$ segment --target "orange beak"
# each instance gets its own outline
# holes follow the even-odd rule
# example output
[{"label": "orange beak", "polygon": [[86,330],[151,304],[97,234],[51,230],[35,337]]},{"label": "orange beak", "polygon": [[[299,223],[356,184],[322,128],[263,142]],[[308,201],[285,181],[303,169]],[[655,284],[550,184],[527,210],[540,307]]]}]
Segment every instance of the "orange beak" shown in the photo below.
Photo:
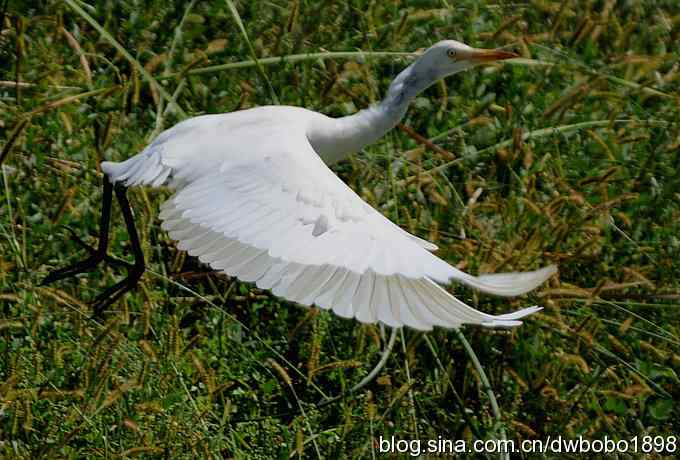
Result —
[{"label": "orange beak", "polygon": [[480,64],[485,63],[490,63],[502,60],[519,57],[519,55],[513,52],[497,49],[479,49],[475,48],[465,53],[462,57],[474,63]]}]

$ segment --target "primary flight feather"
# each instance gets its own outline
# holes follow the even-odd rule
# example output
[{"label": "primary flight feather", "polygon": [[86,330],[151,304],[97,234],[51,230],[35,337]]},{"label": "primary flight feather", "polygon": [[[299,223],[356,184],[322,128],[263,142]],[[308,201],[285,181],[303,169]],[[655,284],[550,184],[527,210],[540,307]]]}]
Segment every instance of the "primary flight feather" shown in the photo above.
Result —
[{"label": "primary flight feather", "polygon": [[439,79],[482,63],[513,57],[513,53],[497,50],[479,50],[455,41],[442,41],[429,48],[393,81],[383,102],[350,116],[336,119],[303,108],[284,106],[267,106],[229,113],[195,117],[182,122],[162,133],[142,152],[121,163],[105,162],[101,166],[110,183],[124,186],[168,184],[177,191],[162,207],[163,228],[179,243],[178,247],[218,270],[303,305],[316,305],[344,317],[370,323],[381,322],[392,327],[407,326],[425,331],[437,326],[456,328],[465,323],[492,326],[517,326],[520,318],[539,310],[535,307],[495,317],[473,309],[444,290],[438,283],[457,281],[489,294],[514,297],[534,289],[557,271],[553,265],[533,272],[492,274],[475,277],[458,270],[432,253],[436,246],[404,231],[362,200],[327,167],[379,138],[398,123],[414,96]]}]

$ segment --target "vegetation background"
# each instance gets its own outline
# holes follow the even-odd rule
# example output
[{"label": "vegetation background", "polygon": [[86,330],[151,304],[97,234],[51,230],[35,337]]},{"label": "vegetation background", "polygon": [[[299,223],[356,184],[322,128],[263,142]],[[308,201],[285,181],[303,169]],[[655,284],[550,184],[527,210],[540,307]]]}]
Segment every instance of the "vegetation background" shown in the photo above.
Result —
[{"label": "vegetation background", "polygon": [[[680,126],[680,6],[677,1],[556,0],[493,2],[438,0],[104,1],[0,0],[0,345],[0,455],[11,458],[378,458],[377,436],[405,439],[544,439],[549,435],[595,439],[677,435],[680,361]],[[171,192],[136,189],[130,193],[149,267],[139,287],[99,318],[92,318],[88,301],[125,273],[108,267],[45,288],[39,283],[49,270],[82,259],[86,253],[65,227],[93,244],[98,228],[102,159],[122,160],[140,151],[153,136],[186,116],[231,111],[278,101],[336,115],[348,114],[378,100],[409,58],[381,55],[382,51],[413,51],[447,37],[486,47],[508,46],[532,61],[469,71],[430,88],[412,104],[402,127],[335,169],[366,200],[403,227],[440,245],[439,256],[471,272],[533,269],[551,262],[559,265],[559,274],[530,296],[509,300],[482,296],[456,285],[450,290],[482,310],[499,313],[538,303],[546,308],[513,331],[462,329],[485,372],[480,374],[456,331],[402,332],[379,378],[359,393],[319,409],[313,403],[355,385],[376,364],[390,332],[284,302],[254,288],[211,272],[178,249],[159,227],[158,206]],[[131,255],[122,219],[115,207],[111,252],[122,258]],[[365,51],[362,55],[291,56],[326,51]]]}]

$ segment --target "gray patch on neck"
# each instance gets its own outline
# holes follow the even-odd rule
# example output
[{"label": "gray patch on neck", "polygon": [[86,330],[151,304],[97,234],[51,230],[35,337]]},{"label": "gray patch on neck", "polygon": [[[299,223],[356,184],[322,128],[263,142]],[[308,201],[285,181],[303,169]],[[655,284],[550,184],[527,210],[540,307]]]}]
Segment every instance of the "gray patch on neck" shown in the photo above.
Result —
[{"label": "gray patch on neck", "polygon": [[415,73],[412,73],[405,79],[404,84],[405,87],[414,86],[418,79],[417,75]]},{"label": "gray patch on neck", "polygon": [[415,73],[411,73],[397,85],[391,88],[391,91],[388,92],[388,96],[391,92],[392,98],[392,104],[390,104],[390,109],[394,111],[394,107],[399,107],[406,102],[406,99],[410,98],[418,82],[418,77]]}]

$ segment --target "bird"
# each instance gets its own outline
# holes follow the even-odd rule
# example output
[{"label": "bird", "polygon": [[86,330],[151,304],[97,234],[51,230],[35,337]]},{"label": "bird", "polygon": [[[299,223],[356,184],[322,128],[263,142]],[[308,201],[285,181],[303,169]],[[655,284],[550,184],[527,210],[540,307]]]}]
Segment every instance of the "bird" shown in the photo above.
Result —
[{"label": "bird", "polygon": [[[437,81],[479,65],[518,57],[515,53],[499,49],[479,49],[455,40],[443,40],[426,49],[392,81],[383,100],[351,115],[335,118],[301,107],[277,105],[255,107],[222,114],[206,114],[187,119],[160,133],[144,150],[122,162],[102,161],[104,180],[98,247],[86,246],[91,254],[84,260],[47,274],[45,285],[92,269],[102,261],[125,266],[128,277],[108,288],[95,298],[94,310],[97,314],[136,286],[145,269],[144,257],[126,192],[132,186],[170,187],[175,193],[160,206],[161,226],[179,247],[215,270],[270,291],[276,296],[306,306],[314,305],[344,318],[354,318],[360,322],[427,331],[434,327],[457,328],[465,324],[492,327],[513,327],[522,324],[520,319],[541,309],[536,306],[500,315],[485,314],[463,302],[443,288],[454,281],[488,294],[508,297],[521,295],[538,287],[558,271],[553,264],[534,271],[472,275],[459,270],[434,254],[438,246],[405,231],[364,201],[329,168],[382,137],[400,122],[414,97]],[[136,261],[131,264],[107,255],[111,208],[114,194],[121,208]]]}]

